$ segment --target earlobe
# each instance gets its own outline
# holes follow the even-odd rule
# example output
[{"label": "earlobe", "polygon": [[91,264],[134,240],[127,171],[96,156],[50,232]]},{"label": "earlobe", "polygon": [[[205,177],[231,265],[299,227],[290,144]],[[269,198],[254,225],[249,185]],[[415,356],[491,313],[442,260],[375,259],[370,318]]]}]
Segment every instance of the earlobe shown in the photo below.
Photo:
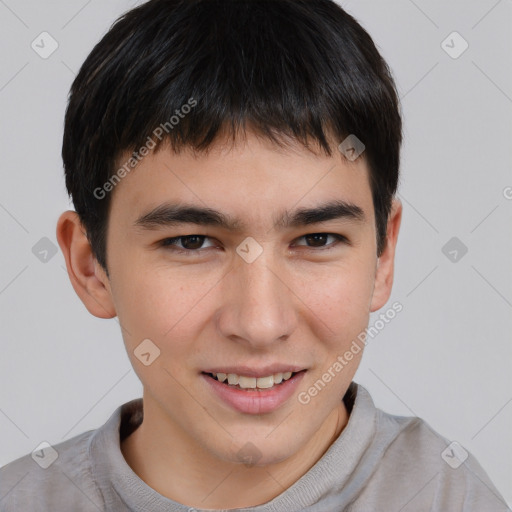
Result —
[{"label": "earlobe", "polygon": [[394,263],[396,246],[402,217],[402,204],[398,198],[393,198],[392,206],[387,225],[387,236],[386,245],[381,255],[377,260],[375,280],[375,284],[370,308],[370,312],[376,311],[383,307],[390,297],[393,283],[394,273]]},{"label": "earlobe", "polygon": [[68,275],[75,291],[91,314],[100,318],[114,318],[116,314],[108,278],[94,256],[84,228],[80,221],[78,214],[74,211],[68,210],[60,215],[57,223],[56,234],[59,245],[65,258]]}]

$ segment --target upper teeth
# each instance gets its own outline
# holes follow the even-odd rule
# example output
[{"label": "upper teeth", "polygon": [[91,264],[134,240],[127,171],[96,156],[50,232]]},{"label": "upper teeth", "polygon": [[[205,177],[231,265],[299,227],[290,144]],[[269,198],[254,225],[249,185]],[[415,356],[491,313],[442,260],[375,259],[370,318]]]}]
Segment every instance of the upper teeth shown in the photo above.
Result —
[{"label": "upper teeth", "polygon": [[243,376],[243,375],[219,373],[213,374],[220,382],[224,382],[227,378],[229,385],[238,385],[242,388],[246,389],[251,388],[258,388],[262,389],[271,388],[274,384],[278,384],[291,378],[292,372],[286,372],[284,373],[278,373],[268,376],[259,378]]}]

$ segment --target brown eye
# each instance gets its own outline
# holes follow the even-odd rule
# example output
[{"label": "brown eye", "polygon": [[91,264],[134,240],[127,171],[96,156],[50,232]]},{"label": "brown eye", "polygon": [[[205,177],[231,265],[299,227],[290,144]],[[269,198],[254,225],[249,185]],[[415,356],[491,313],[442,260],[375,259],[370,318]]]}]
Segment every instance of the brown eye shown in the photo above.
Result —
[{"label": "brown eye", "polygon": [[199,252],[199,250],[203,248],[203,244],[208,237],[204,235],[188,235],[177,237],[164,239],[160,243],[161,246],[184,253],[187,252]]},{"label": "brown eye", "polygon": [[201,248],[203,244],[206,237],[205,236],[195,235],[190,235],[192,236],[181,237],[183,247],[186,249],[193,250]]},{"label": "brown eye", "polygon": [[[348,240],[344,236],[332,233],[314,233],[306,235],[300,238],[303,239],[307,242],[307,247],[314,248],[330,248],[336,245],[340,242],[348,243]],[[328,241],[329,237],[335,238],[335,241],[330,243],[325,243]],[[298,245],[303,245],[302,243]]]},{"label": "brown eye", "polygon": [[310,246],[316,247],[323,246],[327,240],[329,235],[321,233],[319,234],[314,234],[308,235],[304,237]]}]

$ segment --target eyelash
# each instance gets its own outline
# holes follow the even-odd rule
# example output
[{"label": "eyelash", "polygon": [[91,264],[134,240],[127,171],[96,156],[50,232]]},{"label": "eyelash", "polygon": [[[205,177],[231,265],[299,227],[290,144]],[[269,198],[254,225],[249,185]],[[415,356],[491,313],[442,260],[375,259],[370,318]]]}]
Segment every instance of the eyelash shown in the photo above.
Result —
[{"label": "eyelash", "polygon": [[[175,247],[176,243],[183,239],[196,237],[208,239],[212,238],[205,235],[194,234],[192,235],[187,235],[171,238],[165,238],[158,243],[162,247],[169,249],[178,254],[183,254],[189,256],[193,256],[205,249],[178,249]],[[301,239],[309,236],[320,235],[325,235],[334,237],[336,241],[324,247],[310,247],[306,246],[308,250],[316,251],[327,251],[332,249],[340,243],[344,243],[350,245],[350,243],[348,239],[342,235],[334,233],[325,233],[322,232],[318,233],[309,233],[298,238]]]}]

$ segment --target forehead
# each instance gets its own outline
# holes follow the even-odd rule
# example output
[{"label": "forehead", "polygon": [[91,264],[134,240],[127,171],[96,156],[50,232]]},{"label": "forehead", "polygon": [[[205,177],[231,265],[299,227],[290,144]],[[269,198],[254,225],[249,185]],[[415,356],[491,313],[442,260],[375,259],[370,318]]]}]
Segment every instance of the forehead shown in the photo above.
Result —
[{"label": "forehead", "polygon": [[[111,213],[121,212],[133,221],[149,210],[165,203],[174,205],[181,203],[214,209],[227,213],[224,219],[241,227],[246,226],[243,218],[255,220],[271,219],[275,223],[290,224],[294,222],[289,213],[292,207],[305,207],[328,202],[342,202],[354,211],[360,209],[363,218],[371,218],[373,214],[368,168],[363,156],[352,162],[344,158],[335,145],[332,156],[328,156],[318,151],[310,151],[297,142],[281,148],[250,133],[241,141],[237,141],[235,145],[222,142],[212,145],[207,152],[194,152],[186,148],[178,153],[173,152],[169,145],[162,144],[157,152],[152,151],[138,161],[136,166],[119,181],[112,192]],[[129,160],[131,153],[125,153],[119,160],[119,167]]]}]

